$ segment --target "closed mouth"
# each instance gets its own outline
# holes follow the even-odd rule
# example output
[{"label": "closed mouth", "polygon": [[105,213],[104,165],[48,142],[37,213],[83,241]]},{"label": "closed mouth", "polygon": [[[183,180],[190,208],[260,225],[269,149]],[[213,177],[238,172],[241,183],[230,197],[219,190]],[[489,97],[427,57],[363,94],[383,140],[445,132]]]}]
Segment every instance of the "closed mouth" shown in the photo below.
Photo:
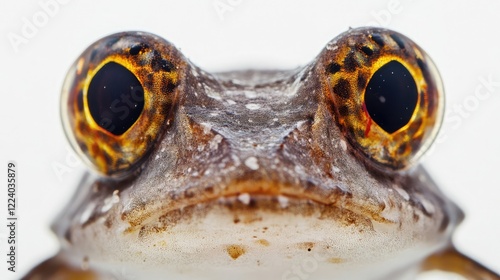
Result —
[{"label": "closed mouth", "polygon": [[194,191],[186,190],[184,194],[171,203],[161,201],[152,208],[127,212],[122,215],[122,219],[126,221],[131,225],[128,231],[135,231],[159,220],[169,220],[171,227],[173,221],[177,222],[181,221],[186,222],[203,219],[204,215],[214,209],[226,208],[230,212],[235,223],[258,220],[259,213],[265,212],[283,216],[287,215],[291,217],[295,215],[309,216],[321,219],[333,219],[346,225],[361,224],[367,224],[373,221],[385,223],[393,223],[378,215],[384,208],[367,203],[361,204],[354,200],[351,194],[338,189],[333,189],[329,192],[324,191],[320,192],[312,188],[299,188],[292,186],[273,183],[258,183],[250,181],[234,184],[217,193],[213,188]]}]

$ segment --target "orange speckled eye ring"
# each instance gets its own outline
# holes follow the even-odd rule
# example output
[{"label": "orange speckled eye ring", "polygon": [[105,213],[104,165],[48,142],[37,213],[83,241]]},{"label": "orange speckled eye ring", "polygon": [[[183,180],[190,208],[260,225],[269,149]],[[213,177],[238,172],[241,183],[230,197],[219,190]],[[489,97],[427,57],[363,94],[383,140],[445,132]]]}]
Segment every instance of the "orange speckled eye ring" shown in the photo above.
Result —
[{"label": "orange speckled eye ring", "polygon": [[[331,103],[338,122],[345,136],[354,148],[379,167],[397,170],[411,166],[428,148],[437,134],[443,115],[443,89],[439,75],[433,63],[424,51],[408,38],[398,33],[389,30],[373,28],[351,30],[334,39],[327,47],[321,57],[324,76],[323,90],[327,99]],[[386,68],[394,67],[412,75],[408,78],[406,74],[400,76],[414,80],[413,87],[416,87],[414,109],[408,107],[400,108],[388,107],[383,110],[404,110],[408,116],[407,120],[389,120],[389,122],[398,122],[402,125],[393,128],[373,120],[379,117],[367,108],[367,93],[375,91],[369,84],[383,85],[384,79],[378,77],[379,73],[386,72]],[[405,92],[390,93],[397,98],[404,100],[400,95]],[[382,94],[379,104],[384,103],[386,98]],[[371,79],[380,79],[374,82]]]},{"label": "orange speckled eye ring", "polygon": [[[154,35],[141,32],[128,32],[111,35],[96,42],[85,50],[69,70],[62,90],[61,111],[65,132],[73,147],[91,167],[103,174],[118,176],[122,175],[138,163],[152,147],[162,133],[172,117],[177,97],[178,88],[186,64],[181,54],[168,42]],[[113,71],[122,71],[138,81],[137,88],[141,88],[140,95],[132,92],[132,97],[143,98],[142,110],[137,109],[138,114],[127,127],[117,133],[109,129],[105,121],[95,115],[89,103],[89,88],[97,74],[102,72],[103,68],[122,69]],[[110,103],[117,106],[122,102],[124,107],[131,102],[118,98]],[[129,110],[122,110],[123,118],[127,117]]]}]

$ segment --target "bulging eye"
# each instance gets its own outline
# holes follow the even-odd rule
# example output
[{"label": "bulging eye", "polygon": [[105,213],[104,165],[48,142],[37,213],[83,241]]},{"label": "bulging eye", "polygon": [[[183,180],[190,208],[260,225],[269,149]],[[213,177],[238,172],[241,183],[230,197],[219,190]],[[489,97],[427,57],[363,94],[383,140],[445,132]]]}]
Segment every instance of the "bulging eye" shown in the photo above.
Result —
[{"label": "bulging eye", "polygon": [[439,75],[433,63],[425,52],[407,37],[389,30],[374,28],[351,29],[335,39],[335,47],[329,47],[322,56],[326,83],[324,92],[332,106],[337,121],[345,136],[352,146],[370,162],[379,167],[387,167],[394,170],[403,169],[412,165],[427,149],[437,134],[443,115],[443,91]]},{"label": "bulging eye", "polygon": [[139,32],[130,32],[111,35],[96,42],[83,52],[68,72],[63,88],[61,101],[62,109],[61,113],[66,134],[73,147],[91,167],[103,174],[117,176],[125,174],[144,159],[173,118],[178,89],[182,74],[186,64],[178,51],[168,42],[153,35]]}]

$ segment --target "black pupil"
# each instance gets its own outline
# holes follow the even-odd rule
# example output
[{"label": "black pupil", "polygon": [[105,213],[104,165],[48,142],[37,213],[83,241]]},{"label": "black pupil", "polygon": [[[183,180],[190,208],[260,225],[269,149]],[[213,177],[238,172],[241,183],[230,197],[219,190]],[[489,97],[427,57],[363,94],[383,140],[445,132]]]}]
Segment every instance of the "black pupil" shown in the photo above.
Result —
[{"label": "black pupil", "polygon": [[417,103],[418,95],[416,84],[410,72],[400,63],[396,61],[390,61],[375,72],[368,84],[365,93],[365,100],[366,108],[371,118],[384,130],[389,133],[393,133],[407,124],[411,118],[415,109]]},{"label": "black pupil", "polygon": [[113,62],[109,62],[100,69],[93,78],[90,83],[87,96],[89,109],[92,116],[97,124],[111,133],[115,135],[121,135],[130,128],[139,117],[144,107],[144,94],[143,87],[133,73],[121,65]]}]

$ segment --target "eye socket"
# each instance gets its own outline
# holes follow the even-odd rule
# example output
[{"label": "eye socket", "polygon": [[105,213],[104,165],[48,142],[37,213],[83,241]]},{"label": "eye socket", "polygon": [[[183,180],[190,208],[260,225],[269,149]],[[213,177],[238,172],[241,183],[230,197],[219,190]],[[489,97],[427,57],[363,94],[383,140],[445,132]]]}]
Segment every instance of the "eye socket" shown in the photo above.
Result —
[{"label": "eye socket", "polygon": [[364,159],[380,168],[389,168],[395,170],[404,169],[415,163],[428,148],[437,134],[443,115],[443,90],[439,75],[433,63],[424,51],[407,37],[389,30],[376,28],[360,28],[351,30],[334,39],[336,45],[326,50],[322,56],[325,76],[325,94],[333,109],[337,122],[347,140]]},{"label": "eye socket", "polygon": [[177,97],[178,87],[186,64],[181,54],[168,42],[154,35],[140,32],[126,32],[112,35],[97,41],[84,51],[68,72],[62,91],[61,104],[61,111],[65,132],[74,149],[92,168],[105,175],[123,176],[144,160],[171,121]]}]

